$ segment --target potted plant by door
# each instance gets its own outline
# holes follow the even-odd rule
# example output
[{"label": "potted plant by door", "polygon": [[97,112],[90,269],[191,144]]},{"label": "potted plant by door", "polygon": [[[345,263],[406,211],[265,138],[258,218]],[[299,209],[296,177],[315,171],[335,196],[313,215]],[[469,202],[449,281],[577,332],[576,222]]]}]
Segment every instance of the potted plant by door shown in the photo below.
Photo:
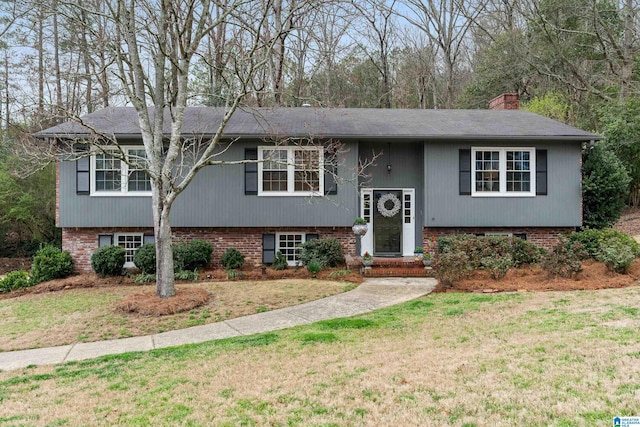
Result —
[{"label": "potted plant by door", "polygon": [[432,266],[433,258],[431,254],[429,253],[424,253],[423,256],[422,261],[425,267],[425,268],[429,268]]},{"label": "potted plant by door", "polygon": [[366,251],[362,257],[362,262],[363,266],[367,269],[370,269],[374,262],[374,260],[370,253]]},{"label": "potted plant by door", "polygon": [[424,256],[424,248],[422,247],[416,247],[414,251],[414,260],[417,261],[422,261]]},{"label": "potted plant by door", "polygon": [[368,226],[366,221],[361,217],[357,217],[354,222],[352,227],[353,233],[357,236],[362,236],[367,233],[368,229]]}]

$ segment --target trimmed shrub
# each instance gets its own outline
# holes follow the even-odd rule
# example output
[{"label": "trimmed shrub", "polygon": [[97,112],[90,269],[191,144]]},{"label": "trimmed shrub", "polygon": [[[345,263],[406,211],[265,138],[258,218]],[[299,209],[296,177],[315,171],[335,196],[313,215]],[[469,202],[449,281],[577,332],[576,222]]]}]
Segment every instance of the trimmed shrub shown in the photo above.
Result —
[{"label": "trimmed shrub", "polygon": [[507,254],[507,255],[499,257],[499,256],[483,258],[481,262],[482,268],[490,273],[491,277],[495,280],[499,280],[505,277],[507,273],[514,265],[511,255]]},{"label": "trimmed shrub", "polygon": [[635,257],[640,257],[640,245],[636,240],[624,233],[618,230],[609,228],[600,230],[586,228],[581,231],[571,233],[566,244],[575,250],[579,248],[584,251],[583,258],[590,258],[598,260],[603,246],[603,242],[608,241],[608,246],[623,246],[628,248]]},{"label": "trimmed shrub", "polygon": [[441,237],[436,240],[439,253],[456,252],[463,252],[468,256],[470,265],[474,269],[483,268],[483,260],[490,258],[501,258],[509,256],[513,265],[517,267],[526,264],[534,264],[539,262],[541,255],[544,251],[533,243],[525,241],[517,237],[499,236],[477,236],[466,234],[451,236],[445,236]]},{"label": "trimmed shrub", "polygon": [[139,247],[135,253],[133,259],[135,266],[141,270],[143,274],[155,274],[156,270],[156,249],[155,244],[151,243],[146,243]]},{"label": "trimmed shrub", "polygon": [[0,279],[0,293],[5,293],[20,289],[29,287],[35,284],[30,280],[28,272],[23,270],[16,270],[18,271],[13,271],[7,274],[4,279]]},{"label": "trimmed shrub", "polygon": [[204,268],[209,265],[213,251],[213,248],[211,244],[203,240],[194,240],[187,243],[178,244],[174,246],[174,256],[175,270],[178,271],[184,270],[193,271],[200,268]]},{"label": "trimmed shrub", "polygon": [[604,240],[600,243],[600,249],[596,255],[596,259],[606,264],[607,268],[611,271],[624,274],[628,273],[631,266],[636,257],[630,245],[626,244],[622,239],[611,237]]},{"label": "trimmed shrub", "polygon": [[308,241],[302,244],[299,256],[300,261],[307,266],[314,260],[320,263],[322,267],[335,267],[339,264],[344,263],[344,254],[339,241],[333,238],[326,239],[316,239]]},{"label": "trimmed shrub", "polygon": [[321,271],[322,267],[322,263],[317,260],[312,260],[307,264],[307,268],[308,272],[315,276],[317,273]]},{"label": "trimmed shrub", "polygon": [[278,251],[275,256],[274,260],[271,266],[274,270],[285,270],[288,266],[287,260],[285,256],[279,251]]},{"label": "trimmed shrub", "polygon": [[435,260],[434,267],[434,273],[436,278],[445,286],[450,286],[455,282],[467,278],[469,276],[473,269],[469,261],[469,258],[465,252],[457,251],[448,251],[438,255]]},{"label": "trimmed shrub", "polygon": [[227,270],[236,270],[242,268],[244,261],[244,255],[242,255],[240,251],[234,248],[229,248],[224,253],[221,258],[221,263],[223,267]]},{"label": "trimmed shrub", "polygon": [[58,248],[51,246],[43,246],[36,254],[33,260],[31,272],[31,280],[35,284],[59,278],[67,277],[73,273],[73,261],[71,255],[67,252],[61,252]]},{"label": "trimmed shrub", "polygon": [[96,273],[103,278],[107,276],[118,276],[122,274],[123,268],[125,261],[126,250],[121,247],[113,245],[103,246],[97,249],[91,256],[91,266],[95,273]]},{"label": "trimmed shrub", "polygon": [[566,278],[570,278],[581,270],[581,263],[579,254],[574,251],[565,242],[561,242],[554,247],[542,260],[541,267],[548,272],[551,276],[558,276]]}]

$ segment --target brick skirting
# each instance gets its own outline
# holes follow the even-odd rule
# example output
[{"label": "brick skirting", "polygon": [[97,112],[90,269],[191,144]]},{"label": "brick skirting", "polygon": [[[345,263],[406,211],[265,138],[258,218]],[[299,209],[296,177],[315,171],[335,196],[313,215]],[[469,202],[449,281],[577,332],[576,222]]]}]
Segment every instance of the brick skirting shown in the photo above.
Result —
[{"label": "brick skirting", "polygon": [[[345,254],[355,254],[355,238],[350,227],[321,227],[251,228],[176,228],[172,229],[174,242],[188,241],[198,239],[207,241],[213,245],[212,266],[216,267],[220,266],[220,257],[228,248],[237,248],[245,257],[245,264],[251,266],[260,265],[262,261],[262,234],[285,232],[297,232],[318,234],[320,238],[335,238],[339,240]],[[98,236],[102,234],[129,233],[143,233],[147,235],[153,235],[153,229],[149,228],[62,228],[62,248],[71,254],[75,263],[75,269],[80,272],[91,272],[90,257],[98,247]]]},{"label": "brick skirting", "polygon": [[526,240],[534,243],[548,250],[552,248],[559,243],[561,236],[576,230],[572,227],[554,228],[541,227],[523,228],[424,228],[423,230],[423,246],[427,246],[432,237],[437,238],[441,236],[460,234],[481,234],[495,232],[497,233],[504,232],[515,234],[522,234],[526,235]]},{"label": "brick skirting", "polygon": [[[213,244],[212,267],[220,267],[220,256],[229,248],[236,248],[244,255],[246,265],[254,266],[262,264],[262,235],[267,233],[292,232],[315,233],[321,238],[335,238],[339,240],[346,254],[355,254],[355,238],[350,227],[318,227],[256,228],[243,228],[173,228],[174,241],[178,242],[199,239],[207,241]],[[153,235],[153,229],[149,228],[62,228],[62,246],[64,251],[68,251],[74,259],[76,270],[80,272],[91,272],[90,259],[92,254],[98,247],[98,236],[102,234],[129,233],[143,233],[149,235]],[[463,233],[475,234],[491,232],[509,232],[515,234],[526,234],[527,240],[547,249],[558,243],[561,235],[573,231],[573,228],[431,228],[423,228],[423,246],[428,247],[430,238]],[[416,241],[416,246],[421,245]]]}]

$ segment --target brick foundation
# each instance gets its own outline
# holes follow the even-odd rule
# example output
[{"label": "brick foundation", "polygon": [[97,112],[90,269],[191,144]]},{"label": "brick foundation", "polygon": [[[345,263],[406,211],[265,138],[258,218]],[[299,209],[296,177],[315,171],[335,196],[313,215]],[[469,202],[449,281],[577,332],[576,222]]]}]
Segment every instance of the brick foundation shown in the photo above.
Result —
[{"label": "brick foundation", "polygon": [[[346,255],[355,253],[355,238],[350,227],[322,227],[318,228],[308,227],[262,228],[246,228],[173,228],[173,238],[175,242],[198,239],[207,241],[213,245],[212,267],[220,267],[220,256],[229,248],[237,248],[245,257],[245,264],[251,266],[260,265],[262,261],[262,235],[266,233],[293,232],[316,233],[321,238],[335,238],[339,240]],[[153,229],[147,228],[62,228],[62,249],[70,253],[74,260],[76,270],[80,272],[91,272],[90,259],[92,254],[98,247],[98,235],[130,232],[135,233],[153,234]]]},{"label": "brick foundation", "polygon": [[461,234],[481,234],[495,232],[506,232],[514,234],[526,234],[526,240],[536,244],[548,250],[559,243],[561,236],[576,230],[572,227],[556,228],[535,228],[423,228],[423,246],[427,247],[432,237],[437,238],[441,236]]}]

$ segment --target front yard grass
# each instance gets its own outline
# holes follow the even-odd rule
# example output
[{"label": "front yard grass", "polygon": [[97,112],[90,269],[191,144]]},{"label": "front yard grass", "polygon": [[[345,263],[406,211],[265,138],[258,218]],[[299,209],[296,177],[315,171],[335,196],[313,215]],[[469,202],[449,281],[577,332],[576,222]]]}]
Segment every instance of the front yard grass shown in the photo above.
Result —
[{"label": "front yard grass", "polygon": [[640,388],[640,287],[591,291],[496,294],[437,294],[355,318],[331,320],[281,331],[142,353],[132,353],[53,367],[36,367],[0,373],[0,425],[185,425],[248,426],[271,425],[314,426],[403,425],[440,426],[578,426],[611,425],[614,416],[637,416]]},{"label": "front yard grass", "polygon": [[129,285],[76,289],[36,294],[29,294],[10,299],[0,300],[0,351],[6,351],[39,347],[55,346],[72,343],[112,339],[143,335],[210,323],[298,304],[342,292],[355,286],[345,282],[302,279],[267,281],[244,281],[205,283],[194,283],[176,286],[203,287],[212,296],[209,304],[189,312],[157,317],[121,313],[115,310],[114,306],[128,294],[155,289],[155,285]]}]

